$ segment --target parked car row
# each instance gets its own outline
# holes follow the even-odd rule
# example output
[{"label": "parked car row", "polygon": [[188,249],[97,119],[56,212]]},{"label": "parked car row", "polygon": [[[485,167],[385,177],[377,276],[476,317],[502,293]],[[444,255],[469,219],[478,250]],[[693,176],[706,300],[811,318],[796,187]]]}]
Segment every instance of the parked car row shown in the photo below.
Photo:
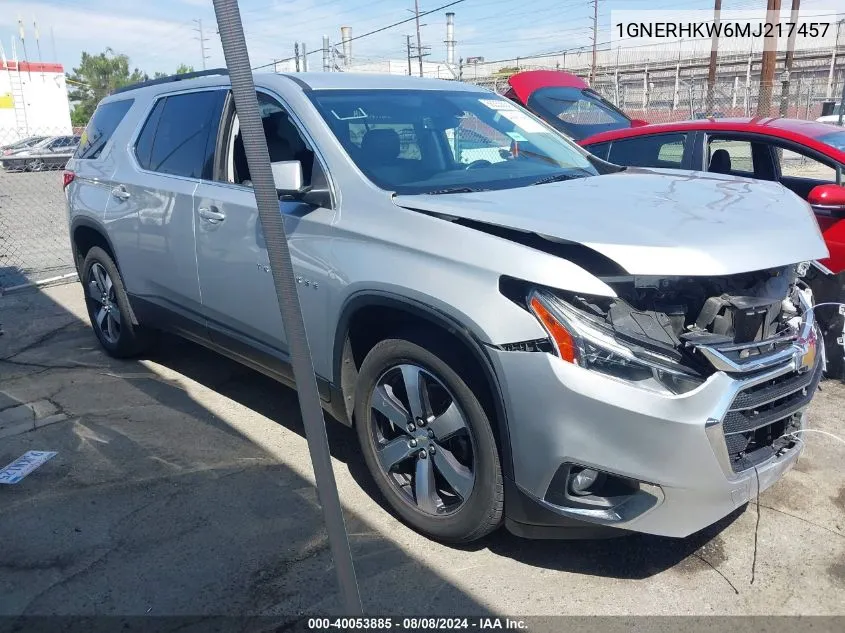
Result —
[{"label": "parked car row", "polygon": [[7,171],[41,171],[62,169],[73,155],[80,142],[80,136],[74,135],[47,136],[33,136],[0,148],[0,164]]},{"label": "parked car row", "polygon": [[[575,87],[574,101],[555,87],[540,100],[516,88],[517,97],[553,113],[553,127],[510,100],[473,85],[429,79],[349,73],[257,74],[254,79],[281,212],[290,234],[291,256],[323,406],[341,423],[355,427],[360,452],[378,488],[398,517],[431,538],[454,541],[476,540],[503,524],[515,534],[543,538],[638,532],[683,537],[726,516],[780,479],[796,462],[804,446],[800,434],[824,367],[807,275],[813,262],[830,256],[809,205],[777,182],[732,173],[622,167],[596,157],[556,131],[570,122],[591,133],[639,125],[583,87]],[[293,386],[290,351],[279,310],[238,116],[226,72],[210,71],[122,88],[101,102],[64,174],[70,236],[93,330],[106,352],[122,358],[142,353],[162,330],[172,331]],[[690,164],[684,142],[661,156]]]}]

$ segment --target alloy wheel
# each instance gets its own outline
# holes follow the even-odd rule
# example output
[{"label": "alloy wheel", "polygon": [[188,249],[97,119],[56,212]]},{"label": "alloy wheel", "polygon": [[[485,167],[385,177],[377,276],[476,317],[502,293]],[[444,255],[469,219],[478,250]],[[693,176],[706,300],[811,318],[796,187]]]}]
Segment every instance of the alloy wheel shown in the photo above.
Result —
[{"label": "alloy wheel", "polygon": [[34,159],[29,161],[27,165],[28,169],[33,172],[37,171],[41,171],[45,170],[46,166],[45,162],[41,159]]},{"label": "alloy wheel", "polygon": [[116,301],[114,285],[108,273],[100,263],[96,262],[90,268],[87,283],[87,297],[96,326],[105,340],[112,344],[117,344],[120,337],[121,325],[121,315]]},{"label": "alloy wheel", "polygon": [[475,484],[475,444],[465,413],[444,383],[429,371],[413,364],[402,364],[391,367],[380,376],[370,397],[370,433],[379,467],[403,500],[419,511],[429,515],[442,516],[454,514],[466,503]]}]

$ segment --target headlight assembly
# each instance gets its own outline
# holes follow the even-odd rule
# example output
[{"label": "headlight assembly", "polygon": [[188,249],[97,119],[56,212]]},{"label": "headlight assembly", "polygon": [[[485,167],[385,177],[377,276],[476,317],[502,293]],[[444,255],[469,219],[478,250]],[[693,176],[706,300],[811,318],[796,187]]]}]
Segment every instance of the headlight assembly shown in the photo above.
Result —
[{"label": "headlight assembly", "polygon": [[666,394],[681,394],[693,390],[703,382],[701,378],[690,373],[672,360],[641,349],[634,350],[616,339],[611,331],[589,316],[573,307],[560,298],[546,291],[532,290],[527,297],[527,304],[549,335],[556,353],[562,360],[587,369],[592,370],[639,387]]}]

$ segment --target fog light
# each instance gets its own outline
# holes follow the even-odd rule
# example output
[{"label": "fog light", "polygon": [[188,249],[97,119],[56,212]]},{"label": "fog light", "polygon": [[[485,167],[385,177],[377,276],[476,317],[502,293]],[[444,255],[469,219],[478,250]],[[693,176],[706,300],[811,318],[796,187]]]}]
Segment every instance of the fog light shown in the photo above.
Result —
[{"label": "fog light", "polygon": [[570,490],[572,494],[579,496],[591,495],[590,488],[594,486],[599,478],[600,474],[597,470],[585,468],[576,473],[572,473],[570,481]]}]

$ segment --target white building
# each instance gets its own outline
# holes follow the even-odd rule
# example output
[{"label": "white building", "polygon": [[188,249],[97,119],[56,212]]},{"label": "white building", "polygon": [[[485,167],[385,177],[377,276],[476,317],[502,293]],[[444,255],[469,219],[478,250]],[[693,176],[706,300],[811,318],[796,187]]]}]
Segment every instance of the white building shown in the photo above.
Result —
[{"label": "white building", "polygon": [[0,142],[5,143],[29,136],[40,134],[51,135],[68,134],[72,132],[68,95],[63,66],[56,63],[17,62],[9,60],[0,60]]}]

